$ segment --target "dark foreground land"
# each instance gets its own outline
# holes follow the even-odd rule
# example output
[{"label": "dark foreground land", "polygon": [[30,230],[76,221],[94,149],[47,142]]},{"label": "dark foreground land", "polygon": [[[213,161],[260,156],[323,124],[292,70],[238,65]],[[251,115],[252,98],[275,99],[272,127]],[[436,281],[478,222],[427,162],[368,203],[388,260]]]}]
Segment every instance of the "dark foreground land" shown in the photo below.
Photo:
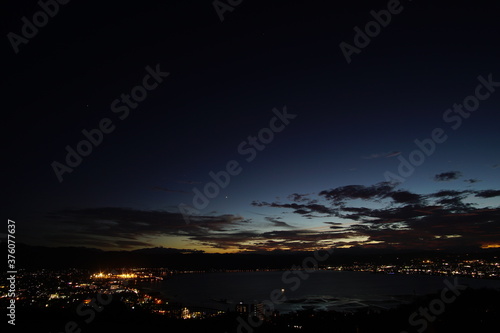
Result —
[{"label": "dark foreground land", "polygon": [[[316,311],[308,310],[269,317],[257,327],[252,327],[247,317],[243,317],[234,312],[227,313],[217,317],[206,319],[172,319],[162,315],[148,313],[139,309],[132,310],[118,299],[109,304],[88,323],[76,314],[76,309],[72,308],[60,310],[33,308],[18,308],[16,314],[16,332],[62,332],[66,333],[129,332],[230,332],[246,333],[253,332],[392,332],[497,332],[500,325],[500,290],[476,290],[468,289],[461,292],[460,296],[443,308],[439,308],[440,294],[427,295],[418,299],[411,304],[403,305],[396,309],[379,311],[371,310],[361,310],[355,313],[343,313],[331,311]],[[413,326],[408,320],[413,313]],[[434,306],[435,315],[428,308]],[[429,314],[426,320],[424,312]]]}]

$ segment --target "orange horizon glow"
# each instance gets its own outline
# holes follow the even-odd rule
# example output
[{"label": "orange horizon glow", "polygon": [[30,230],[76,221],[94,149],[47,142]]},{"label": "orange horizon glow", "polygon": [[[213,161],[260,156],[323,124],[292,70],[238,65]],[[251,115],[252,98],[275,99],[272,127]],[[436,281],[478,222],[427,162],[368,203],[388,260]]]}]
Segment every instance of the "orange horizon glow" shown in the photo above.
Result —
[{"label": "orange horizon glow", "polygon": [[500,248],[500,244],[483,244],[481,247],[482,249],[495,248]]}]

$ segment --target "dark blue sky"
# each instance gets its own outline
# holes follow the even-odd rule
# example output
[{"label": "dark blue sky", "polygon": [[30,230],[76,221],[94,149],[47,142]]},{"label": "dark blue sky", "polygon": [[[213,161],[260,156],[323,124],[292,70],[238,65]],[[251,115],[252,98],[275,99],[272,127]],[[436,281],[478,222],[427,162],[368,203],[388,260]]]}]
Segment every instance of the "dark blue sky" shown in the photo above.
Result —
[{"label": "dark blue sky", "polygon": [[[7,198],[5,217],[16,220],[20,242],[51,246],[72,245],[119,249],[159,246],[218,252],[312,249],[329,246],[448,249],[470,249],[500,246],[500,144],[499,119],[500,83],[498,5],[485,1],[468,4],[401,1],[399,14],[391,14],[391,20],[348,64],[338,44],[345,42],[355,46],[355,26],[363,29],[373,18],[369,11],[387,10],[388,1],[341,4],[294,1],[244,1],[220,20],[210,0],[195,4],[146,2],[114,6],[92,1],[60,5],[59,12],[15,53],[7,36],[4,41],[4,81],[7,148],[4,170]],[[95,129],[106,117],[113,129],[71,172],[61,174],[62,183],[53,168],[54,160],[66,166],[66,145],[75,149],[84,136],[81,131]],[[179,204],[194,206],[193,197],[213,180],[208,173],[224,171],[229,161],[235,161],[242,170],[203,207],[187,219],[179,211]],[[4,36],[11,32],[21,34],[23,15],[31,19],[40,8],[35,1],[10,2],[8,10],[2,11]],[[291,116],[280,132],[276,132],[250,162],[250,136],[258,136],[284,108]],[[131,94],[135,86],[154,85],[154,77],[143,79],[156,69],[167,73],[124,118],[122,94]],[[424,154],[414,140],[435,146],[432,153]],[[453,111],[455,105],[465,103],[475,111]],[[413,171],[401,174],[401,164],[413,162]]]}]

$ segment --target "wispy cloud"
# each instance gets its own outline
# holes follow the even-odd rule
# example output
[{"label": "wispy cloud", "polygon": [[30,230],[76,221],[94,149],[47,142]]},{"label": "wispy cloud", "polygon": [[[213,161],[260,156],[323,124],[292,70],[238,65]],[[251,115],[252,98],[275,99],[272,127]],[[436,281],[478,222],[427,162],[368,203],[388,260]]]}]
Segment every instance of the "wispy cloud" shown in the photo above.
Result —
[{"label": "wispy cloud", "polygon": [[281,219],[280,217],[274,218],[270,217],[266,217],[265,219],[273,224],[273,226],[279,227],[292,228],[293,228],[292,226],[285,222],[281,221]]}]

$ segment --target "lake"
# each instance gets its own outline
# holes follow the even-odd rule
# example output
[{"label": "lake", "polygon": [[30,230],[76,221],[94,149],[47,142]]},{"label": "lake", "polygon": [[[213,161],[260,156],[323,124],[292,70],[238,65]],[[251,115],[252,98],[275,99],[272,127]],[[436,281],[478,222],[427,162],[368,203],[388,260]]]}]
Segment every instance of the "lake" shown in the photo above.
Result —
[{"label": "lake", "polygon": [[[264,300],[281,299],[286,301],[274,305],[282,313],[308,308],[322,310],[352,311],[361,308],[390,308],[412,300],[415,295],[421,295],[438,292],[447,286],[442,282],[446,279],[453,283],[454,277],[416,275],[380,274],[361,272],[335,271],[321,270],[308,273],[303,271],[289,274],[284,276],[284,271],[182,274],[173,276],[165,281],[142,283],[141,287],[146,291],[159,291],[171,301],[180,302],[187,306],[198,306],[224,310],[234,310],[236,304],[240,302],[247,303],[256,303]],[[458,277],[458,283],[476,289],[485,287],[490,288],[500,289],[500,281]],[[276,289],[276,295],[271,296],[271,292]]]}]

